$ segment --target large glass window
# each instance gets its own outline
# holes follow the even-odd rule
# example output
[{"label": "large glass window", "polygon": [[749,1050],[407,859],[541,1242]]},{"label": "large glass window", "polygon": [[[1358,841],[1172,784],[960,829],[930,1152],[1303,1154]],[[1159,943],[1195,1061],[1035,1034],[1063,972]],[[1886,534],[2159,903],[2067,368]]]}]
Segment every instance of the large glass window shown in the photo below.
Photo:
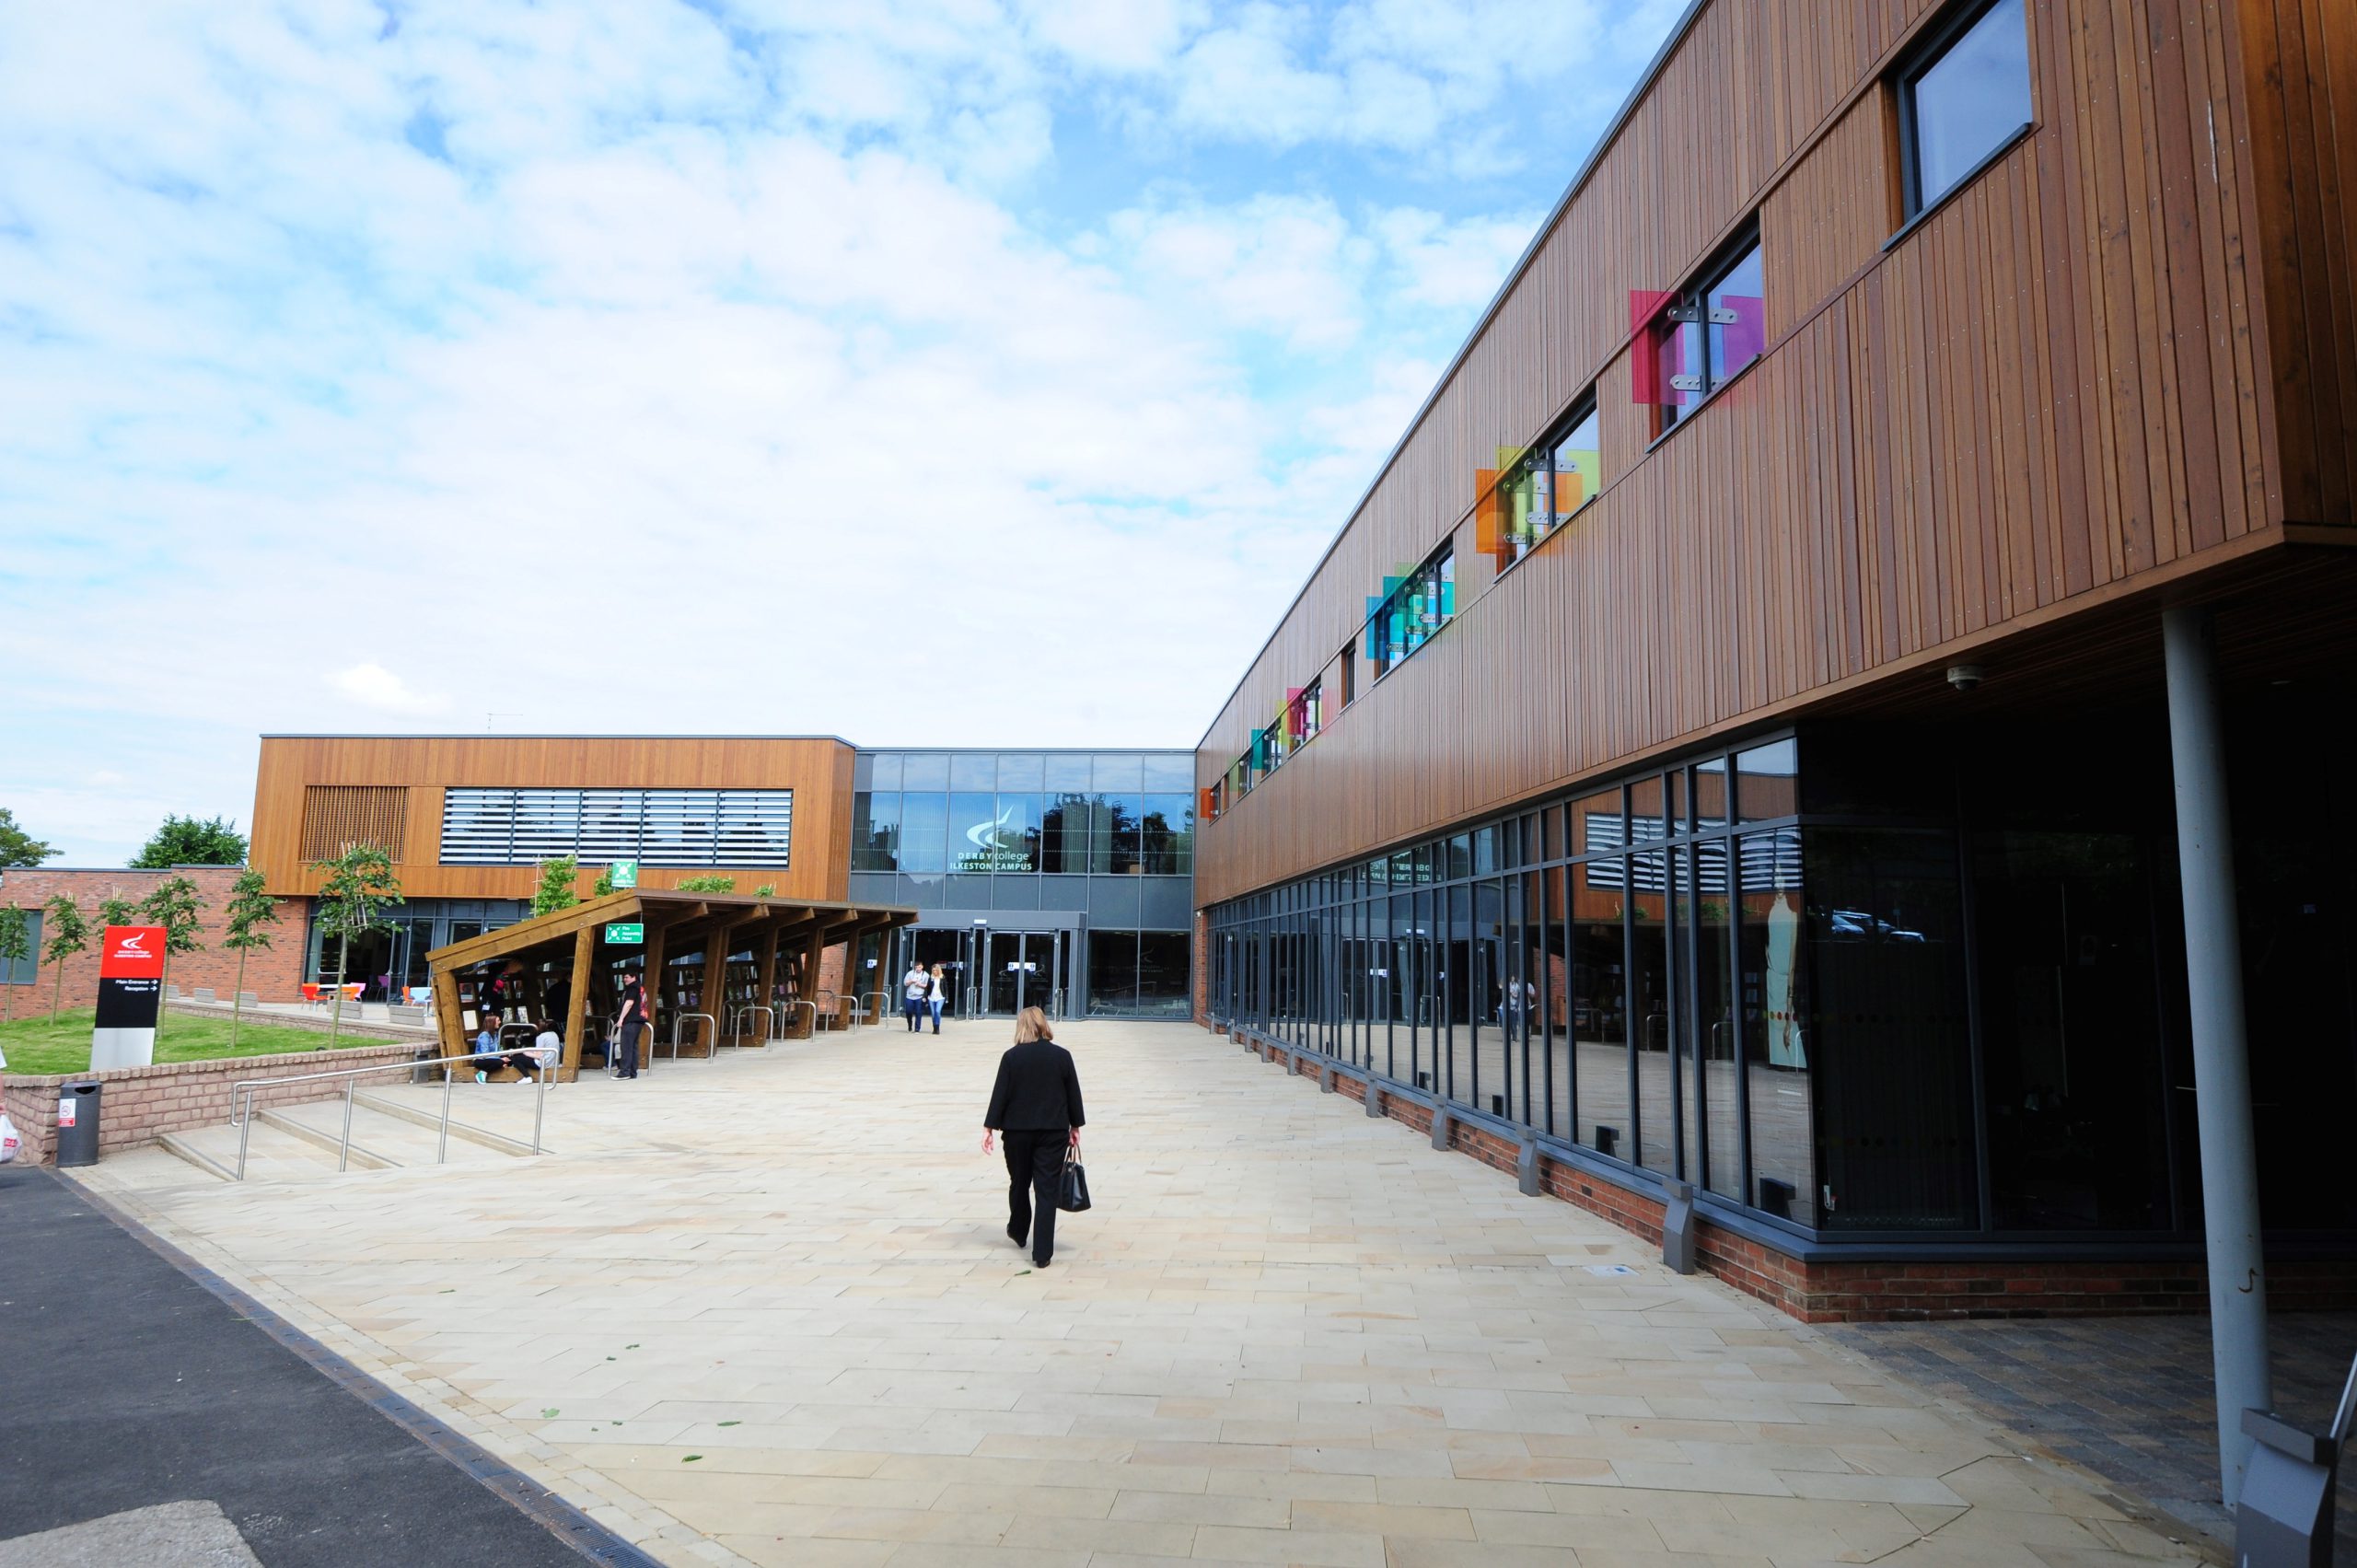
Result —
[{"label": "large glass window", "polygon": [[1132,1013],[1136,1010],[1138,992],[1139,934],[1132,931],[1093,930],[1087,935],[1089,1010],[1092,1015]]},{"label": "large glass window", "polygon": [[1600,488],[1599,419],[1592,393],[1561,431],[1538,445],[1502,478],[1493,527],[1483,545],[1502,569],[1519,560],[1554,529],[1595,498]]},{"label": "large glass window", "polygon": [[1815,1226],[1817,1208],[1813,1160],[1805,951],[1803,945],[1800,829],[1787,828],[1744,838],[1739,850],[1739,975],[1743,1042],[1755,1206],[1773,1216]]},{"label": "large glass window", "polygon": [[1143,873],[1146,875],[1174,876],[1190,875],[1194,811],[1192,800],[1183,795],[1150,795],[1144,797],[1144,810],[1140,824]]},{"label": "large glass window", "polygon": [[1185,932],[1140,932],[1139,938],[1137,1012],[1147,1016],[1184,1017],[1191,1016],[1190,936]]},{"label": "large glass window", "polygon": [[851,869],[891,871],[899,867],[900,793],[878,791],[856,794],[853,800]]},{"label": "large glass window", "polygon": [[1907,216],[1910,218],[1938,202],[2033,118],[2025,0],[1997,0],[1977,11],[1968,7],[1933,37],[1929,48],[1901,74],[1899,94]]}]

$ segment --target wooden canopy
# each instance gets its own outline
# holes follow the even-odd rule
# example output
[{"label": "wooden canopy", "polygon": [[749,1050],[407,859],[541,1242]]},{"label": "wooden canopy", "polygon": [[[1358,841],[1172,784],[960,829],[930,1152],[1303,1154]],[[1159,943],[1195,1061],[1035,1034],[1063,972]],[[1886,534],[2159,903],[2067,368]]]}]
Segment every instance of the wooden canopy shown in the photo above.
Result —
[{"label": "wooden canopy", "polygon": [[[850,962],[855,962],[859,939],[915,922],[919,912],[910,908],[790,900],[755,895],[634,889],[597,896],[566,909],[432,950],[429,955],[438,1030],[445,1056],[469,1052],[457,984],[460,972],[479,965],[513,959],[531,965],[570,959],[573,978],[563,1035],[565,1056],[562,1076],[569,1080],[578,1071],[590,979],[598,970],[601,950],[608,959],[626,958],[644,967],[653,993],[668,958],[700,950],[706,956],[707,993],[714,993],[729,955],[750,948],[760,960],[759,993],[765,999],[772,994],[781,958],[796,979],[799,996],[812,998],[824,948],[847,943]],[[644,944],[608,944],[608,926],[643,925]]]}]

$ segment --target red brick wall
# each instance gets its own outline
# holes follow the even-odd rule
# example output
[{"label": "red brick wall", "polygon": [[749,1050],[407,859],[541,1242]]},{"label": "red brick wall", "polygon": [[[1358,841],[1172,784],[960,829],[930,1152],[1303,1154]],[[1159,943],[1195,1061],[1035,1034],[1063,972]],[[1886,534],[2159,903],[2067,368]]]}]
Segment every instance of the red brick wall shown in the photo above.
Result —
[{"label": "red brick wall", "polygon": [[[241,1080],[284,1077],[409,1060],[420,1049],[414,1041],[335,1050],[332,1053],[303,1051],[266,1057],[230,1058],[61,1074],[11,1074],[0,1080],[6,1113],[27,1143],[25,1158],[46,1165],[54,1159],[56,1110],[59,1086],[69,1082],[101,1082],[99,1156],[149,1143],[164,1132],[228,1122],[233,1085]],[[296,1084],[257,1091],[255,1100],[266,1107],[324,1098],[325,1091],[342,1092],[333,1082]],[[397,1074],[385,1074],[382,1081],[396,1081]]]},{"label": "red brick wall", "polygon": [[[1811,1322],[2206,1312],[2206,1270],[2201,1260],[1920,1262],[1904,1260],[1808,1263],[1697,1217],[1697,1263],[1705,1272],[1795,1318]],[[1654,1244],[1660,1240],[1665,1204],[1584,1168],[1542,1155],[1538,1162],[1541,1189]],[[2270,1307],[2289,1310],[2344,1309],[2357,1305],[2357,1260],[2282,1260],[2270,1265]],[[1519,1144],[1478,1125],[1457,1121],[1450,1129],[1449,1147],[1510,1175],[1517,1170]],[[1434,1110],[1414,1101],[1387,1095],[1383,1112],[1429,1137]],[[1306,1051],[1293,1059],[1292,1074],[1318,1077],[1324,1063]],[[1338,1074],[1337,1093],[1363,1105],[1364,1085]],[[1283,1061],[1280,1048],[1255,1040],[1252,1047],[1264,1060]]]},{"label": "red brick wall", "polygon": [[[30,912],[61,892],[73,900],[94,932],[87,951],[64,963],[63,1005],[68,1009],[92,1007],[97,992],[99,910],[103,900],[118,896],[136,903],[171,875],[183,876],[195,885],[206,906],[198,937],[203,949],[172,958],[168,981],[186,994],[198,988],[214,988],[222,1001],[231,1000],[237,988],[238,954],[218,947],[231,887],[242,867],[186,867],[171,871],[9,869],[0,884],[0,903],[14,903]],[[248,953],[244,988],[265,1001],[299,1000],[299,980],[308,900],[281,900],[279,923],[270,929],[273,946]],[[32,985],[14,987],[13,1016],[47,1011],[56,981],[55,971],[43,961]],[[44,919],[43,946],[49,935]]]}]

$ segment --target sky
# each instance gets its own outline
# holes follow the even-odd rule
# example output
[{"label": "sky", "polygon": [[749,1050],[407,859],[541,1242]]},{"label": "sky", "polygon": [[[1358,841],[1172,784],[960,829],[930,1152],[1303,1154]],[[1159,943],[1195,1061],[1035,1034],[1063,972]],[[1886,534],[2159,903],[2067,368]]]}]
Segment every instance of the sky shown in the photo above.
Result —
[{"label": "sky", "polygon": [[121,865],[168,811],[247,819],[260,733],[821,733],[871,745],[1192,746],[1683,9],[1681,0],[572,0],[548,5],[90,1],[0,6],[0,800],[68,865]]}]

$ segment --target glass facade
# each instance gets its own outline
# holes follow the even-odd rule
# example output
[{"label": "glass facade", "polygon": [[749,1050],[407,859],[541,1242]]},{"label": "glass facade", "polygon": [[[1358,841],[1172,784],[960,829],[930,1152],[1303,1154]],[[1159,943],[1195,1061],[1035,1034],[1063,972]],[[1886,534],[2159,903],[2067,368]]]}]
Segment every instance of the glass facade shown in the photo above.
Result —
[{"label": "glass facade", "polygon": [[[382,907],[377,928],[351,939],[345,970],[347,982],[362,984],[366,1001],[402,1000],[412,993],[422,1002],[432,981],[425,955],[433,949],[519,923],[529,912],[525,900],[413,899]],[[305,977],[329,983],[335,980],[340,945],[319,929],[313,906],[308,924]]]},{"label": "glass facade", "polygon": [[[1830,726],[1650,771],[1230,902],[1209,912],[1208,991],[1213,1016],[1318,1051],[1562,1147],[1568,1158],[1691,1180],[1713,1204],[1826,1239],[2197,1235],[2199,1193],[2165,714],[2141,711],[2051,724],[2012,717],[1955,726]],[[2303,779],[2329,819],[2357,804],[2357,749],[2341,727],[2252,713],[2235,738],[2238,858],[2246,865],[2245,950],[2265,1200],[2271,1223],[2318,1231],[2357,1225],[2357,1197],[2333,1172],[2334,1128],[2357,1116],[2357,993],[2334,954],[2357,942],[2357,852],[2270,803],[2270,782]]]},{"label": "glass facade", "polygon": [[1069,1015],[1186,1017],[1191,1015],[1190,955],[1195,799],[1191,752],[973,751],[862,750],[854,761],[851,897],[912,905],[927,912],[904,944],[910,954],[959,971],[959,1009],[1001,1012],[1036,1004]]}]

